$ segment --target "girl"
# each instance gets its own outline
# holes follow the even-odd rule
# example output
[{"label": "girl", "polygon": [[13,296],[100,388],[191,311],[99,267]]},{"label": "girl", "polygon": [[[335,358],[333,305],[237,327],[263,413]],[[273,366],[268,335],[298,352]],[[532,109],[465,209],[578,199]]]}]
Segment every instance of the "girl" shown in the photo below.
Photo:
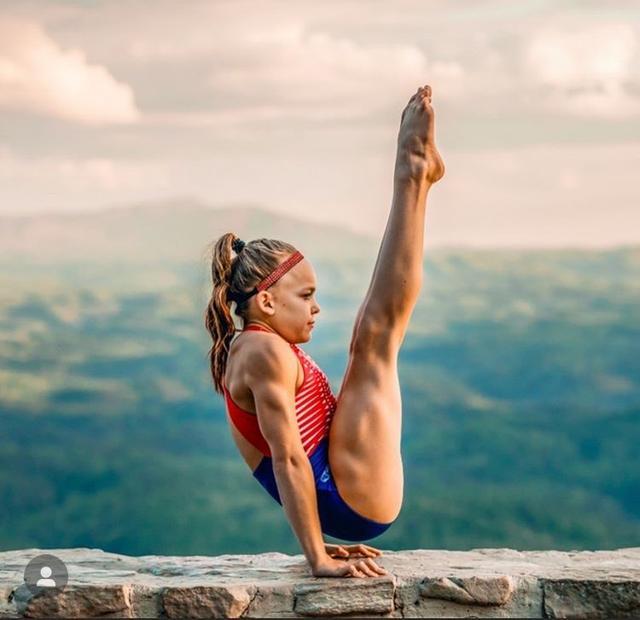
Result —
[{"label": "girl", "polygon": [[429,188],[444,175],[444,164],[436,148],[431,86],[420,87],[403,110],[398,136],[391,209],[369,289],[357,315],[351,339],[347,369],[337,399],[332,393],[325,374],[297,344],[309,342],[319,307],[315,297],[317,281],[313,267],[295,247],[280,240],[258,239],[246,243],[229,232],[215,242],[212,266],[213,290],[204,321],[213,341],[209,362],[216,392],[224,395],[232,436],[255,478],[283,507],[315,576],[376,576],[387,574],[372,558],[382,552],[366,545],[324,545],[322,533],[346,540],[361,541],[379,536],[398,518],[403,498],[403,469],[400,448],[402,410],[396,359],[421,287],[426,199]]}]

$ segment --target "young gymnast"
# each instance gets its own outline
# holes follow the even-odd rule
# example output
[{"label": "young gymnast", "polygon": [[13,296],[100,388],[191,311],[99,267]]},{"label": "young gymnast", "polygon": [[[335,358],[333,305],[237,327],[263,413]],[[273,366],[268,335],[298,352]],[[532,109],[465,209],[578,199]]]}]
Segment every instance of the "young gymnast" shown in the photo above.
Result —
[{"label": "young gymnast", "polygon": [[398,136],[391,209],[368,291],[355,320],[345,375],[337,397],[333,395],[325,374],[297,344],[309,341],[319,307],[315,297],[317,282],[313,266],[294,246],[283,241],[262,238],[245,243],[232,233],[225,234],[215,242],[212,263],[213,289],[204,320],[213,342],[209,357],[215,391],[224,395],[231,432],[239,451],[261,486],[283,507],[315,576],[372,577],[387,574],[373,559],[382,552],[365,544],[343,545],[324,544],[322,533],[348,541],[365,541],[380,535],[398,518],[403,498],[403,467],[400,449],[402,412],[397,357],[422,284],[425,209],[428,190],[444,175],[444,164],[436,148],[431,87],[421,86],[403,109]]}]

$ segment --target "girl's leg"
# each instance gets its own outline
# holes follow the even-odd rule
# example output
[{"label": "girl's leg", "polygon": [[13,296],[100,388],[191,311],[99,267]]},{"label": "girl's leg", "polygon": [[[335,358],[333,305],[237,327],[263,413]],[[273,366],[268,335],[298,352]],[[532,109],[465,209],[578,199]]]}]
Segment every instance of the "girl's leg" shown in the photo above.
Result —
[{"label": "girl's leg", "polygon": [[422,284],[425,208],[428,190],[444,173],[444,166],[435,146],[434,121],[430,86],[424,86],[413,95],[403,112],[399,131],[392,206],[369,288],[355,322],[346,372],[337,399],[337,407],[330,430],[329,443],[329,462],[340,494],[354,510],[373,520],[384,522],[392,521],[400,511],[403,495],[403,470],[400,449],[401,423],[401,399],[397,368],[397,357]]}]

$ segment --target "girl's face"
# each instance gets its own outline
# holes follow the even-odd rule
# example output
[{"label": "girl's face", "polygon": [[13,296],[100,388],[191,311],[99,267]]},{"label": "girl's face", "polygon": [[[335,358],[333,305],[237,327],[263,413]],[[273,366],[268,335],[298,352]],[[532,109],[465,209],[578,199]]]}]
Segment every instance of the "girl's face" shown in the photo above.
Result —
[{"label": "girl's face", "polygon": [[288,272],[268,290],[272,295],[272,313],[269,322],[286,340],[293,343],[306,342],[310,340],[314,322],[317,314],[320,310],[316,297],[317,282],[315,273],[309,260],[303,259]]}]

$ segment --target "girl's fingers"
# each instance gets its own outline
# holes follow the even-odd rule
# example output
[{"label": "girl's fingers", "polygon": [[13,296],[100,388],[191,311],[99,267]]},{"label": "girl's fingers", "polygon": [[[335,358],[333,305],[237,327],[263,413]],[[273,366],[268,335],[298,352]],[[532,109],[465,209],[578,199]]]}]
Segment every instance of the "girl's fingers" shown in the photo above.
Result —
[{"label": "girl's fingers", "polygon": [[374,571],[369,565],[366,560],[361,560],[358,564],[358,569],[368,576],[374,577],[378,576],[377,572]]},{"label": "girl's fingers", "polygon": [[340,545],[335,545],[325,544],[325,548],[327,553],[332,557],[348,557],[349,553],[347,549]]},{"label": "girl's fingers", "polygon": [[377,577],[390,574],[384,568],[377,565],[374,560],[365,557],[365,559],[359,560],[350,565],[347,575],[360,578],[365,577]]},{"label": "girl's fingers", "polygon": [[365,550],[374,556],[378,556],[383,554],[381,551],[377,549],[367,545],[361,545]]},{"label": "girl's fingers", "polygon": [[355,555],[360,554],[366,557],[374,557],[382,555],[381,551],[367,545],[361,544],[356,545],[348,546],[349,553]]},{"label": "girl's fingers", "polygon": [[376,564],[374,560],[368,559],[369,560],[364,560],[366,561],[368,566],[379,575],[387,575],[388,571],[382,567]]}]

